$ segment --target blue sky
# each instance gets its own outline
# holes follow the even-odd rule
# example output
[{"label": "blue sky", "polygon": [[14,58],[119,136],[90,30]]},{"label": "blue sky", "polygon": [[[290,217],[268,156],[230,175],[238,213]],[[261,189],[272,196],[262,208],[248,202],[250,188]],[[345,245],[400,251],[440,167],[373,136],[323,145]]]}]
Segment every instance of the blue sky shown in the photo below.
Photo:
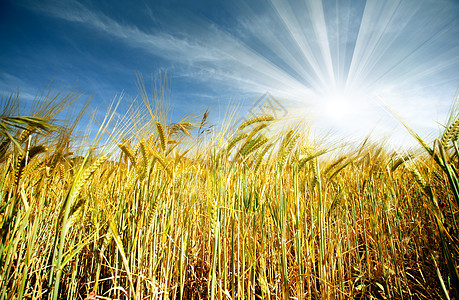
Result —
[{"label": "blue sky", "polygon": [[141,74],[147,80],[166,72],[173,120],[209,108],[212,121],[218,122],[231,105],[240,105],[241,113],[250,108],[253,100],[268,92],[284,105],[290,119],[313,118],[317,132],[330,132],[334,138],[362,137],[371,132],[378,137],[393,136],[394,143],[405,143],[404,131],[382,106],[385,102],[417,130],[431,137],[438,135],[438,122],[445,123],[449,109],[459,89],[459,2],[451,0],[371,0],[323,0],[285,1],[281,0],[249,1],[35,1],[28,0],[10,1],[1,0],[0,8],[0,94],[4,96],[19,87],[20,95],[25,102],[29,101],[53,79],[55,89],[76,87],[94,96],[92,109],[103,103],[109,103],[118,95],[125,93],[120,108],[121,114],[137,95],[136,74]]}]

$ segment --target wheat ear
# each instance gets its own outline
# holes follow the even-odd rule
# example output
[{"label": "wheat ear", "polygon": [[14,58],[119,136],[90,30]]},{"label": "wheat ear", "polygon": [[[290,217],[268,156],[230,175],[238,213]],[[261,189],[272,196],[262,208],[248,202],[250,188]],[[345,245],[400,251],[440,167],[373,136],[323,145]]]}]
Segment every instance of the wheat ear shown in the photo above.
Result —
[{"label": "wheat ear", "polygon": [[255,151],[268,141],[269,139],[265,137],[259,136],[259,137],[255,139],[248,143],[241,153],[244,157],[245,156]]},{"label": "wheat ear", "polygon": [[263,158],[266,154],[267,152],[273,144],[274,143],[269,143],[271,144],[266,145],[264,149],[260,152],[257,158],[257,159],[255,166],[254,171],[256,174],[256,172],[260,166],[262,162]]},{"label": "wheat ear", "polygon": [[133,153],[126,144],[118,144],[119,147],[126,156],[131,162],[134,167],[136,164],[135,158]]},{"label": "wheat ear", "polygon": [[159,136],[162,150],[165,151],[167,143],[167,141],[164,132],[163,128],[160,122],[156,122],[156,126]]},{"label": "wheat ear", "polygon": [[262,122],[267,122],[275,120],[276,119],[272,116],[260,116],[258,117],[257,117],[247,120],[239,126],[238,130],[241,130],[250,125],[255,123]]},{"label": "wheat ear", "polygon": [[172,173],[168,166],[167,165],[165,161],[162,157],[155,153],[153,153],[154,159],[153,161],[152,159],[152,165],[156,159],[159,163],[160,163],[164,170],[166,170],[167,174],[171,177],[172,177]]},{"label": "wheat ear", "polygon": [[252,142],[252,138],[260,131],[266,127],[267,125],[266,123],[262,123],[253,129],[247,137],[244,143],[241,147],[238,153],[238,155],[241,155],[244,150],[249,143]]},{"label": "wheat ear", "polygon": [[303,156],[305,157],[300,157],[299,161],[299,165],[298,166],[300,169],[309,161],[317,157],[326,153],[328,151],[324,150],[321,150],[311,155]]},{"label": "wheat ear", "polygon": [[247,133],[243,133],[233,138],[228,145],[227,150],[225,150],[229,153],[232,148],[240,141],[248,136],[248,134]]},{"label": "wheat ear", "polygon": [[284,166],[286,162],[289,155],[293,149],[293,148],[296,144],[297,141],[299,137],[298,135],[293,135],[293,132],[292,134],[293,136],[290,135],[289,139],[287,140],[288,135],[285,141],[287,142],[282,144],[284,144],[282,148],[281,156],[279,160],[279,166],[281,170]]},{"label": "wheat ear", "polygon": [[70,190],[65,201],[65,203],[61,211],[60,215],[63,215],[67,206],[72,206],[74,199],[76,199],[80,193],[81,190],[83,186],[89,178],[95,171],[107,158],[104,154],[97,159],[95,160],[91,166],[85,169],[82,173],[78,174],[71,189]]},{"label": "wheat ear", "polygon": [[447,128],[445,130],[441,139],[441,144],[446,150],[452,140],[457,140],[459,132],[459,119],[458,119]]},{"label": "wheat ear", "polygon": [[346,159],[347,159],[347,156],[342,156],[333,163],[327,167],[324,171],[325,176],[327,174],[335,167]]}]

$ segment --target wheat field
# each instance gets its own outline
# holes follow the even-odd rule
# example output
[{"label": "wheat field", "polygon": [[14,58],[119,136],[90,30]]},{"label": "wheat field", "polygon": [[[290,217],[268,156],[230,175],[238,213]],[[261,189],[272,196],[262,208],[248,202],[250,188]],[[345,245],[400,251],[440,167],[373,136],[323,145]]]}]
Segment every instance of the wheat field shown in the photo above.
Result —
[{"label": "wheat field", "polygon": [[281,120],[268,115],[256,116],[233,128],[209,124],[207,111],[197,119],[168,123],[166,109],[157,100],[144,99],[144,114],[135,111],[122,121],[116,120],[110,112],[97,125],[100,130],[86,147],[74,131],[81,121],[81,113],[68,119],[65,125],[56,125],[54,119],[80,97],[76,94],[58,94],[50,100],[45,97],[29,115],[18,115],[16,98],[12,96],[2,102],[0,154],[0,217],[1,227],[0,262],[0,299],[455,299],[458,295],[458,231],[456,219],[459,201],[458,157],[459,118],[453,113],[442,134],[432,142],[425,142],[406,125],[407,129],[419,143],[419,149],[398,153],[368,139],[350,147],[330,147],[311,139],[306,128],[299,125],[277,126]]}]

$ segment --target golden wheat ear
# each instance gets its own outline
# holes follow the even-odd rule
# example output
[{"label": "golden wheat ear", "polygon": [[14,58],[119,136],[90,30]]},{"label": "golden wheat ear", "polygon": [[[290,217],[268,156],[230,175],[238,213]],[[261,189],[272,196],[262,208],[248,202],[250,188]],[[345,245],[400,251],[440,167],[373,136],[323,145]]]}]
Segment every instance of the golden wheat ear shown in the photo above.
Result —
[{"label": "golden wheat ear", "polygon": [[226,152],[229,153],[232,148],[240,141],[248,136],[248,134],[247,133],[243,133],[233,138],[229,143],[227,147]]},{"label": "golden wheat ear", "polygon": [[27,155],[19,154],[15,169],[15,185],[19,185],[19,182],[23,174],[24,169],[26,165],[26,159],[27,157],[29,163],[36,155],[37,155],[48,150],[47,149],[44,145],[38,145],[40,146],[35,146],[30,148],[26,154]]},{"label": "golden wheat ear", "polygon": [[319,151],[309,155],[300,156],[298,164],[299,169],[301,169],[307,162],[320,156],[328,152],[327,150],[322,150],[320,151]]},{"label": "golden wheat ear", "polygon": [[131,162],[134,167],[136,165],[136,161],[134,155],[134,154],[131,150],[127,144],[118,144],[119,147],[126,156]]},{"label": "golden wheat ear", "polygon": [[167,140],[164,132],[163,127],[160,122],[156,122],[156,126],[160,140],[160,144],[163,151],[167,150],[166,149],[167,144]]},{"label": "golden wheat ear", "polygon": [[459,135],[459,119],[458,119],[447,128],[445,130],[440,141],[441,145],[446,149],[448,148],[449,144],[453,141],[457,140]]},{"label": "golden wheat ear", "polygon": [[192,136],[191,135],[189,131],[193,126],[190,122],[179,122],[181,123],[176,123],[169,126],[168,125],[169,131],[169,136],[182,132],[182,134],[184,134],[188,136]]},{"label": "golden wheat ear", "polygon": [[242,156],[246,156],[260,148],[263,144],[267,143],[269,140],[268,138],[263,136],[264,135],[260,135],[256,138],[252,140],[246,145],[244,149],[242,149],[241,154]]},{"label": "golden wheat ear", "polygon": [[8,139],[3,139],[0,143],[0,163],[4,161],[6,157],[6,154],[8,150],[9,146],[11,143],[12,142]]},{"label": "golden wheat ear", "polygon": [[95,160],[91,165],[83,170],[84,166],[82,164],[80,171],[76,175],[73,183],[69,191],[59,214],[59,218],[62,218],[65,214],[70,212],[70,208],[72,207],[74,202],[79,195],[84,185],[90,177],[103,162],[107,160],[107,156],[103,155]]},{"label": "golden wheat ear", "polygon": [[241,155],[244,150],[247,146],[247,145],[253,141],[252,139],[255,135],[269,125],[266,123],[262,123],[256,127],[249,133],[245,139],[245,141],[241,147],[240,146],[239,153],[237,154]]},{"label": "golden wheat ear", "polygon": [[264,157],[273,144],[274,143],[269,143],[269,144],[265,146],[263,150],[258,154],[254,169],[254,172],[256,172],[260,166],[262,162]]},{"label": "golden wheat ear", "polygon": [[238,130],[241,130],[250,125],[255,123],[262,122],[268,122],[273,121],[276,119],[272,116],[268,115],[269,116],[261,116],[250,119],[246,121],[239,126]]}]

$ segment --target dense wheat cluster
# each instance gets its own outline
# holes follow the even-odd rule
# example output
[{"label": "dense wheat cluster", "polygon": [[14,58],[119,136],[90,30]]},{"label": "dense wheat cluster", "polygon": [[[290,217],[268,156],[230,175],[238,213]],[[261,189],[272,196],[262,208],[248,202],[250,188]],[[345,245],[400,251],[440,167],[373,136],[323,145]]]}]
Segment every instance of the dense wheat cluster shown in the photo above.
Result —
[{"label": "dense wheat cluster", "polygon": [[[14,110],[4,109],[1,117],[0,166],[0,220],[1,224],[0,267],[0,299],[85,299],[154,299],[439,299],[458,296],[458,262],[457,217],[459,193],[457,144],[459,120],[452,118],[441,135],[431,146],[412,133],[421,143],[422,152],[396,153],[367,140],[353,147],[331,149],[317,143],[298,125],[280,131],[273,116],[262,115],[246,121],[240,126],[217,133],[216,128],[208,125],[207,112],[200,121],[168,123],[153,105],[147,105],[149,118],[130,119],[129,131],[108,134],[106,125],[110,118],[101,123],[100,136],[107,135],[116,147],[104,147],[97,138],[87,151],[75,141],[72,131],[79,118],[69,126],[53,126],[52,118],[74,98],[70,96],[47,107],[43,105],[28,117],[14,115]],[[10,98],[6,103],[10,107],[13,102]]]}]

